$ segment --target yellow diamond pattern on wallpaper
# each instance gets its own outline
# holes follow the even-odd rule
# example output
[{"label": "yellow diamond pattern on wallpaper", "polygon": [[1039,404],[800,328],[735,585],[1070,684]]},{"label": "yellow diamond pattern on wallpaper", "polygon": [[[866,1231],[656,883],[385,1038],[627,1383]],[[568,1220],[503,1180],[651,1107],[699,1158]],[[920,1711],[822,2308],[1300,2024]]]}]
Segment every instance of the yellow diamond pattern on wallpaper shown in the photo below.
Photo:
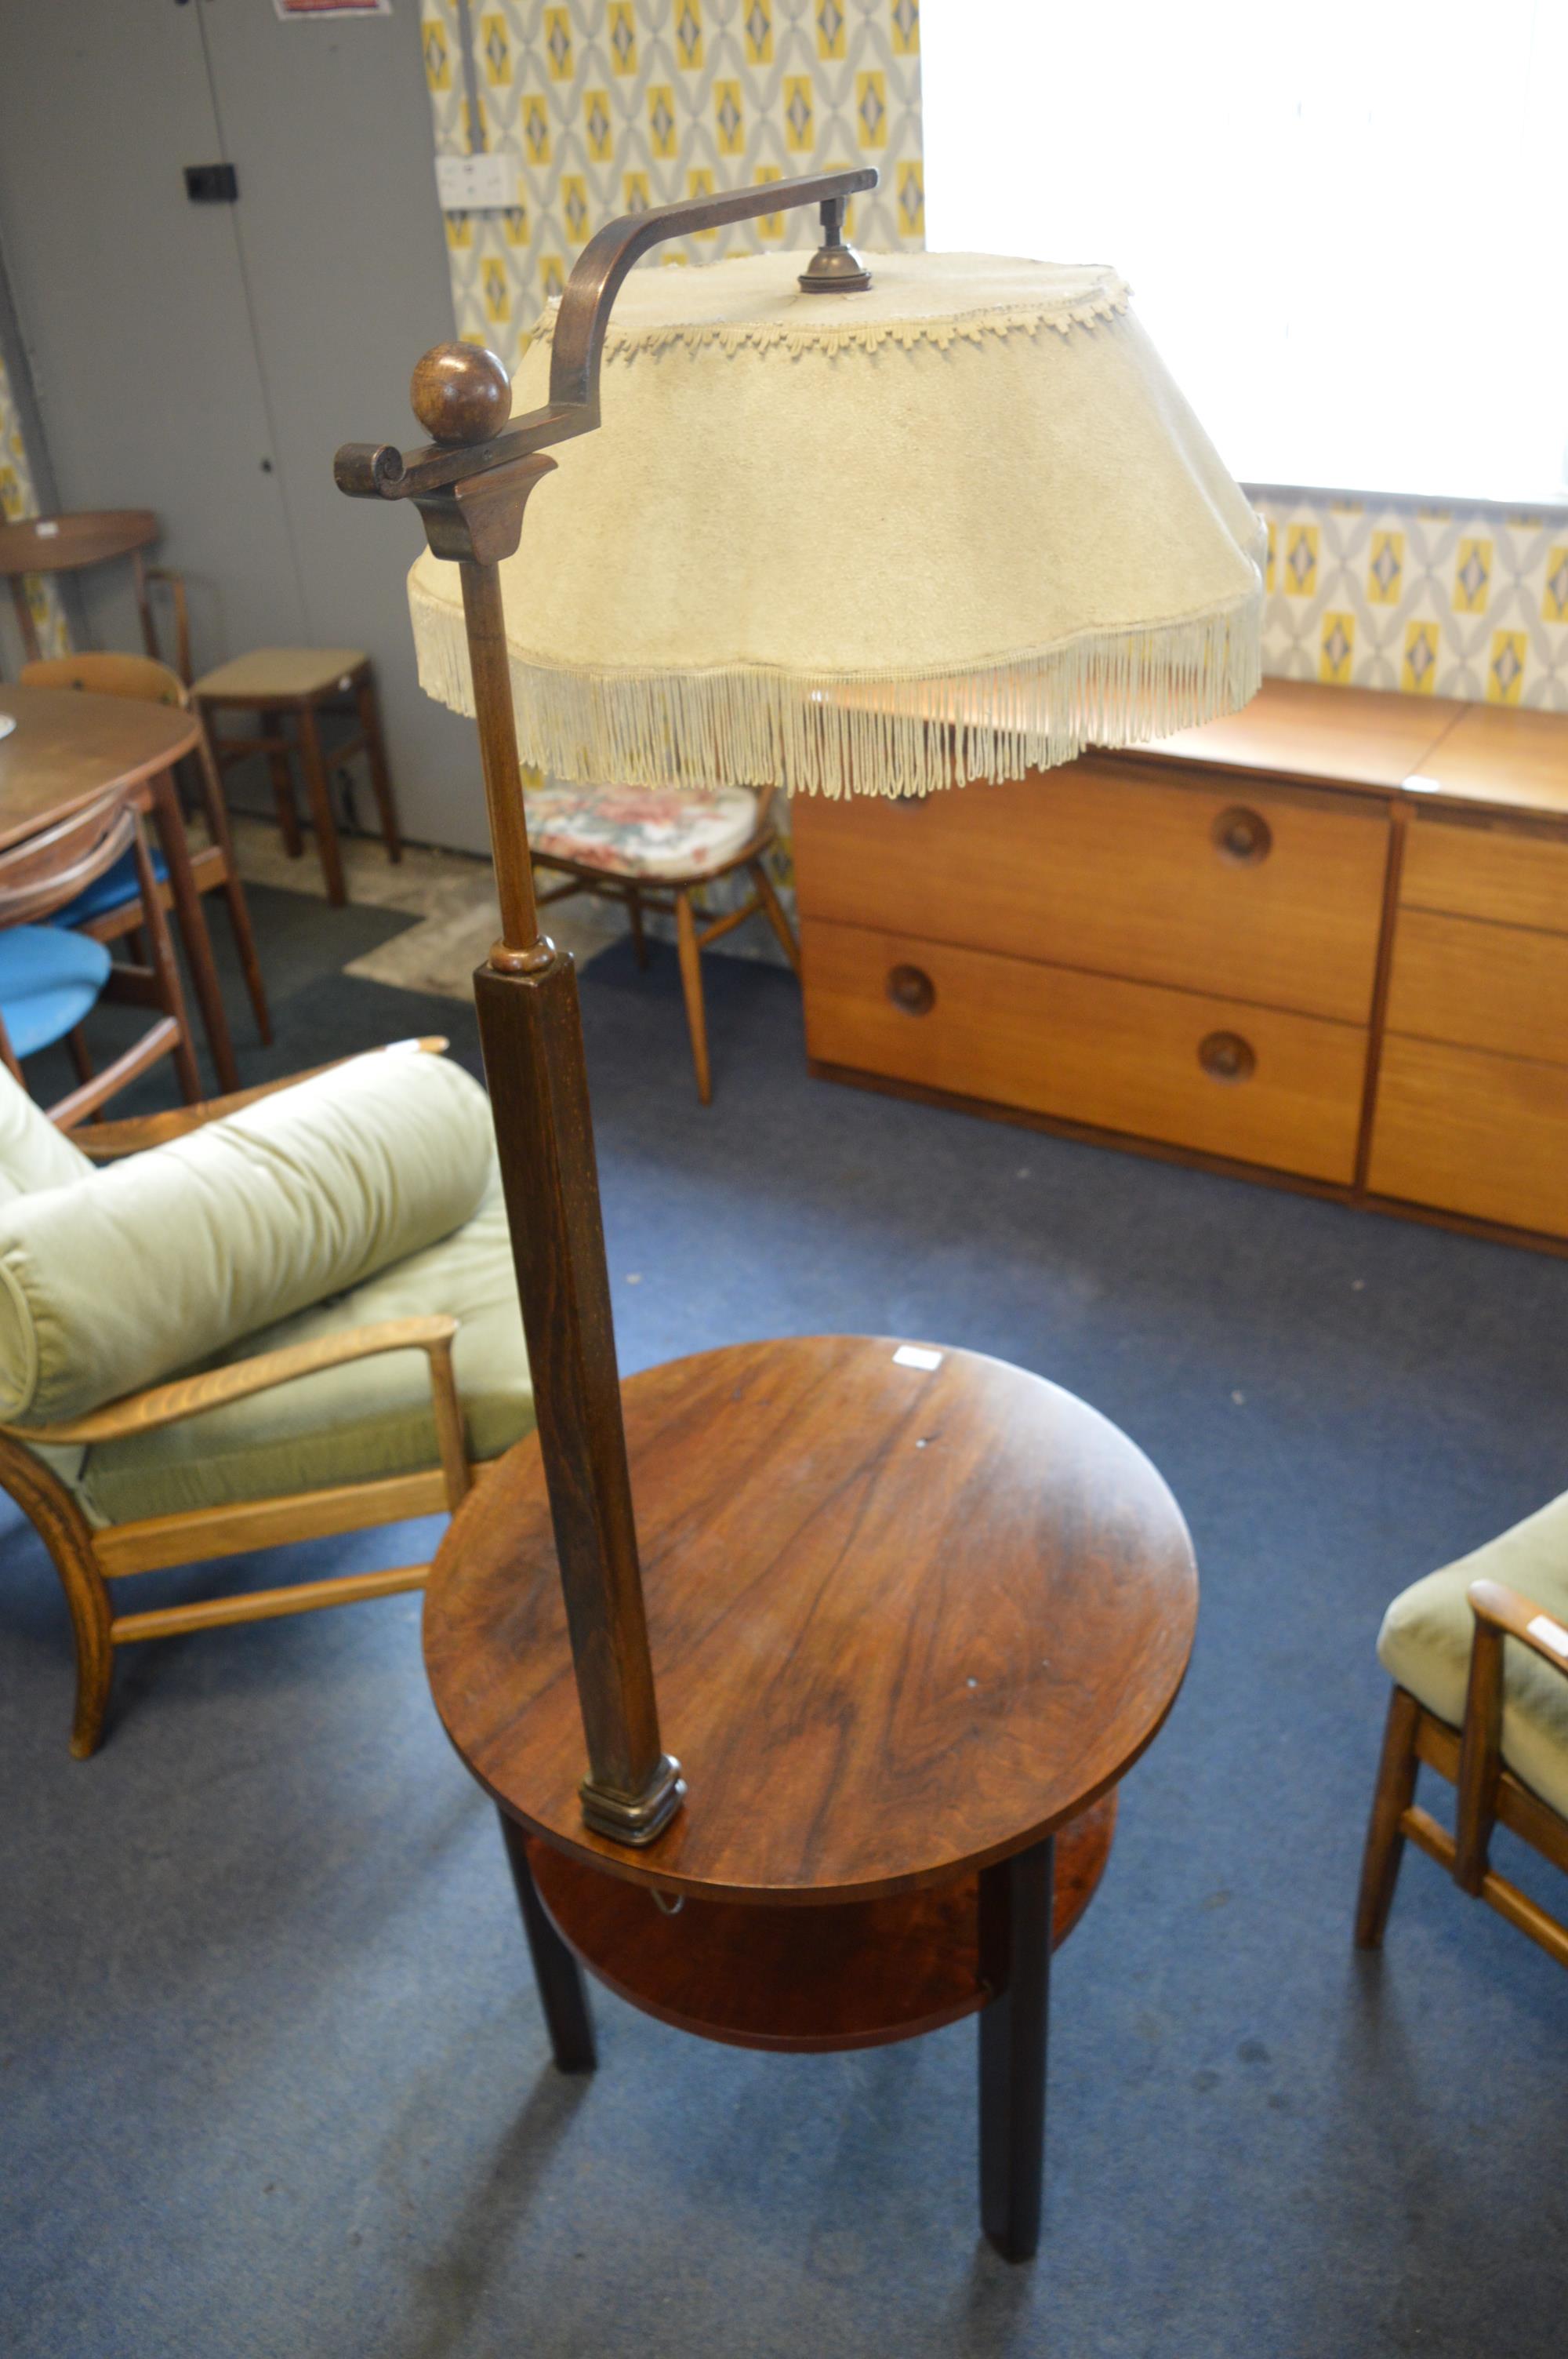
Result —
[{"label": "yellow diamond pattern on wallpaper", "polygon": [[492,87],[505,86],[512,81],[512,49],[504,17],[492,11],[481,16],[479,51],[486,79]]},{"label": "yellow diamond pattern on wallpaper", "polygon": [[1348,683],[1355,640],[1356,616],[1350,612],[1329,611],[1323,617],[1320,647],[1319,678],[1329,684],[1344,685]]},{"label": "yellow diamond pattern on wallpaper", "polygon": [[791,155],[809,155],[814,143],[813,82],[809,75],[784,78],[783,116],[786,146]]},{"label": "yellow diamond pattern on wallpaper", "polygon": [[1400,686],[1407,693],[1432,694],[1438,661],[1438,626],[1435,622],[1412,622],[1408,625],[1405,636]]},{"label": "yellow diamond pattern on wallpaper", "polygon": [[701,9],[697,0],[676,0],[675,37],[678,62],[684,70],[694,71],[699,69],[704,61],[704,44]]},{"label": "yellow diamond pattern on wallpaper", "polygon": [[[871,250],[924,245],[917,0],[420,0],[436,144],[441,153],[467,152],[464,93],[470,71],[485,99],[477,136],[517,164],[517,204],[507,213],[448,217],[449,252],[460,334],[494,343],[510,368],[547,291],[558,290],[586,240],[616,213],[684,199],[695,188],[723,190],[864,158],[877,162],[883,185],[852,209],[851,234]],[[725,228],[664,251],[664,258],[708,261],[730,253],[816,243],[816,212],[794,211]],[[492,261],[506,272],[510,316],[499,320]],[[471,31],[472,60],[464,61],[465,25]]]},{"label": "yellow diamond pattern on wallpaper", "polygon": [[856,115],[860,146],[868,150],[879,149],[886,145],[888,122],[885,91],[885,75],[873,70],[856,76]]},{"label": "yellow diamond pattern on wallpaper", "polygon": [[1299,524],[1291,527],[1287,535],[1284,562],[1285,589],[1289,595],[1304,598],[1312,596],[1316,585],[1320,528],[1314,525]]},{"label": "yellow diamond pattern on wallpaper", "polygon": [[[9,522],[39,513],[31,469],[22,438],[20,418],[4,360],[0,358],[0,514]],[[47,577],[25,576],[27,598],[43,654],[49,656],[70,652],[64,615],[54,584]]]},{"label": "yellow diamond pattern on wallpaper", "polygon": [[637,38],[634,9],[628,0],[611,0],[608,14],[608,33],[614,71],[621,75],[633,75],[637,70]]},{"label": "yellow diamond pattern on wallpaper", "polygon": [[742,156],[745,151],[745,123],[741,89],[740,82],[731,80],[717,82],[714,89],[714,112],[719,155],[729,157]]},{"label": "yellow diamond pattern on wallpaper", "polygon": [[[1253,495],[1281,556],[1265,589],[1264,670],[1277,676],[1568,712],[1568,550],[1560,516],[1374,499],[1346,505],[1317,495],[1261,490]],[[1327,667],[1324,653],[1330,614],[1354,618],[1348,663]],[[1314,561],[1300,588],[1293,582],[1289,556],[1310,533]],[[1396,576],[1384,551],[1398,555]]]},{"label": "yellow diamond pattern on wallpaper", "polygon": [[1542,595],[1541,618],[1550,623],[1568,623],[1568,547],[1555,545],[1550,553]]},{"label": "yellow diamond pattern on wallpaper", "polygon": [[1390,605],[1399,603],[1404,560],[1404,535],[1399,532],[1385,529],[1374,533],[1367,580],[1367,597],[1372,604]]},{"label": "yellow diamond pattern on wallpaper", "polygon": [[1454,574],[1453,606],[1455,613],[1477,614],[1487,612],[1493,561],[1493,542],[1487,538],[1471,538],[1459,540]]},{"label": "yellow diamond pattern on wallpaper", "polygon": [[548,72],[554,81],[562,82],[571,79],[573,68],[573,41],[571,11],[563,5],[544,9],[542,45]]},{"label": "yellow diamond pattern on wallpaper", "polygon": [[1486,693],[1488,701],[1509,705],[1519,705],[1524,681],[1527,645],[1526,633],[1499,630],[1493,633]]}]

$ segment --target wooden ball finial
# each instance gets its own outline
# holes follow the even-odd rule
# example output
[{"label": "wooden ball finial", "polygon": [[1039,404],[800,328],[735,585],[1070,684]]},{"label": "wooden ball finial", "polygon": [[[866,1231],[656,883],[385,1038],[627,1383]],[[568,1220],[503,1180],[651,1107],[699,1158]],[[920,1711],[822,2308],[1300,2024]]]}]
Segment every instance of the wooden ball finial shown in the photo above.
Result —
[{"label": "wooden ball finial", "polygon": [[411,382],[411,402],[416,419],[436,443],[476,445],[500,434],[511,418],[511,386],[503,363],[492,351],[460,342],[441,344],[427,352],[416,366]]}]

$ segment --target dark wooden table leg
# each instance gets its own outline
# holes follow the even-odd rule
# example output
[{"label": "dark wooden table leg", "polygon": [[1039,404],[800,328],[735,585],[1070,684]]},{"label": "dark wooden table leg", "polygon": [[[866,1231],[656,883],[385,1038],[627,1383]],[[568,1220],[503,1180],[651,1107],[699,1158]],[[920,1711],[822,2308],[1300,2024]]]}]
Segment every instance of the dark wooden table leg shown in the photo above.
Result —
[{"label": "dark wooden table leg", "polygon": [[1039,2240],[1043,2183],[1054,1845],[1052,1838],[981,1872],[979,1892],[980,1973],[996,1994],[979,2017],[981,2223],[987,2236],[1006,2260],[1022,2261],[1033,2257]]},{"label": "dark wooden table leg", "polygon": [[172,772],[162,773],[149,783],[152,812],[168,870],[173,904],[197,999],[200,1007],[215,1071],[222,1093],[238,1091],[240,1081],[200,896],[192,869],[189,845]]},{"label": "dark wooden table leg", "polygon": [[553,1924],[540,1898],[527,1857],[526,1839],[521,1828],[503,1810],[498,1812],[557,2066],[564,2072],[591,2071],[598,2063],[594,2032],[582,1971]]}]

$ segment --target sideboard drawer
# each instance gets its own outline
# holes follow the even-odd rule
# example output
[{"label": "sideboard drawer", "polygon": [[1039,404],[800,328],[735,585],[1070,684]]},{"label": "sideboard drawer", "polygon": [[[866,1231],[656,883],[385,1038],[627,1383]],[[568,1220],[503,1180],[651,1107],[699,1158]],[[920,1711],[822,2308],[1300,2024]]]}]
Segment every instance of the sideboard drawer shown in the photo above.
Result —
[{"label": "sideboard drawer", "polygon": [[1400,889],[1402,905],[1517,925],[1568,933],[1568,840],[1526,822],[1476,820],[1419,810],[1409,827]]},{"label": "sideboard drawer", "polygon": [[1385,1043],[1379,1080],[1368,1181],[1372,1192],[1552,1234],[1568,1235],[1568,1068],[1468,1048],[1390,1037]]},{"label": "sideboard drawer", "polygon": [[979,783],[916,801],[797,799],[791,813],[802,915],[1236,998],[1364,1024],[1369,1017],[1390,836],[1384,806],[1370,799],[1199,772],[1169,780],[1101,756],[1018,782]]},{"label": "sideboard drawer", "polygon": [[1402,906],[1398,914],[1387,1018],[1390,1032],[1568,1064],[1568,934],[1508,926]]},{"label": "sideboard drawer", "polygon": [[1324,1180],[1348,1182],[1354,1178],[1368,1041],[1363,1028],[890,933],[807,919],[802,926],[807,1051],[818,1061]]}]

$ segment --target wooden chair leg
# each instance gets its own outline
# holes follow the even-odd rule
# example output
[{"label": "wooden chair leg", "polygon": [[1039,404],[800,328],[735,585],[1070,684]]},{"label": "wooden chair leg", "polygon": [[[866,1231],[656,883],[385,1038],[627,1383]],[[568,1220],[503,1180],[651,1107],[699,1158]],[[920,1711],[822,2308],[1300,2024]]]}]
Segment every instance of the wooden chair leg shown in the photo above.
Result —
[{"label": "wooden chair leg", "polygon": [[801,972],[799,944],[762,858],[747,863],[747,867],[762,909],[797,978]]},{"label": "wooden chair leg", "polygon": [[308,794],[329,901],[332,906],[342,906],[347,898],[339,837],[330,804],[328,778],[321,748],[318,716],[313,707],[303,706],[299,712],[299,745]]},{"label": "wooden chair leg", "polygon": [[97,1564],[89,1527],[70,1493],[53,1473],[22,1446],[0,1436],[0,1483],[26,1513],[48,1549],[63,1589],[73,1628],[76,1655],[76,1700],[70,1750],[77,1758],[90,1757],[100,1743],[111,1690],[114,1651],[111,1635],[112,1610],[106,1584]]},{"label": "wooden chair leg", "polygon": [[700,957],[689,892],[681,889],[675,894],[678,951],[684,995],[699,1100],[705,1105],[711,1103],[711,1084]]},{"label": "wooden chair leg", "polygon": [[395,864],[402,860],[402,844],[393,788],[387,764],[377,695],[373,679],[366,675],[356,688],[356,703],[383,838],[389,861]]},{"label": "wooden chair leg", "polygon": [[[286,717],[280,713],[270,717],[276,741],[267,754],[276,809],[286,855],[292,860],[302,856],[304,847],[295,796],[293,774],[284,736]],[[268,716],[258,715],[258,734],[267,734]]]},{"label": "wooden chair leg", "polygon": [[636,961],[640,970],[646,971],[649,960],[641,896],[637,886],[629,886],[625,897]]},{"label": "wooden chair leg", "polygon": [[268,1045],[273,1038],[268,1005],[247,903],[238,870],[226,804],[217,767],[204,731],[198,753],[202,808],[211,839],[222,856],[223,867],[222,891],[260,1040]]},{"label": "wooden chair leg", "polygon": [[981,1871],[979,1893],[980,1974],[995,1994],[979,2015],[980,2212],[984,2234],[1005,2259],[1017,2262],[1032,2258],[1038,2247],[1042,2206],[1050,1970],[1054,1894],[1054,1839]]},{"label": "wooden chair leg", "polygon": [[595,2037],[582,1972],[571,1951],[555,1928],[539,1896],[526,1854],[526,1842],[522,1829],[503,1811],[498,1812],[556,2063],[564,2073],[594,2070],[597,2062]]},{"label": "wooden chair leg", "polygon": [[1381,1946],[1404,1849],[1400,1821],[1412,1799],[1419,1767],[1415,1744],[1420,1708],[1412,1695],[1396,1684],[1392,1693],[1364,1854],[1355,1925],[1355,1942],[1360,1948],[1376,1949]]},{"label": "wooden chair leg", "polygon": [[95,1070],[90,1049],[81,1025],[71,1028],[67,1037],[69,1051],[79,1082],[87,1083],[95,1079]]},{"label": "wooden chair leg", "polygon": [[178,1027],[171,1052],[186,1103],[198,1103],[205,1094],[194,1051],[189,1017],[169,929],[142,825],[138,819],[135,831],[135,852],[150,969],[157,982],[160,1005]]}]

